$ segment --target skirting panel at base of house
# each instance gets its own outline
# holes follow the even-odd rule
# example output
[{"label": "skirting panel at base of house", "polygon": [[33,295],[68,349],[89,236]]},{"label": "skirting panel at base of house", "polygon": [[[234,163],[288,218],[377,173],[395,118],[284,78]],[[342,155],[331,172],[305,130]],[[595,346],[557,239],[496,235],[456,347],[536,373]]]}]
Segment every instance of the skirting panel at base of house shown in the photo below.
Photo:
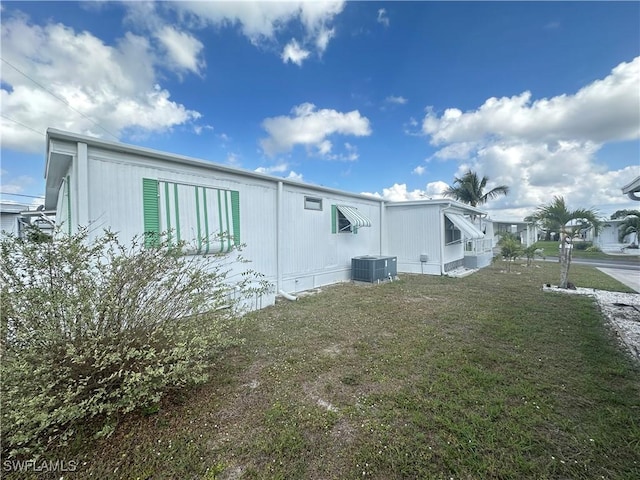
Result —
[{"label": "skirting panel at base of house", "polygon": [[351,269],[348,266],[327,272],[319,272],[297,275],[292,278],[283,278],[282,285],[282,289],[288,293],[293,293],[300,292],[332,284],[351,280]]},{"label": "skirting panel at base of house", "polygon": [[441,274],[440,267],[439,263],[417,262],[400,262],[399,260],[397,267],[398,273],[411,273],[418,274],[439,275]]},{"label": "skirting panel at base of house", "polygon": [[274,291],[261,295],[256,294],[246,298],[244,298],[239,301],[239,306],[242,311],[247,312],[258,310],[262,309],[275,304],[275,300],[276,296],[275,291]]},{"label": "skirting panel at base of house", "polygon": [[477,255],[470,255],[464,257],[464,268],[474,269],[483,268],[490,265],[492,261],[493,257],[493,252],[488,252],[483,254]]},{"label": "skirting panel at base of house", "polygon": [[446,263],[444,266],[444,271],[447,272],[454,270],[463,266],[464,266],[464,259],[460,259],[450,262]]}]

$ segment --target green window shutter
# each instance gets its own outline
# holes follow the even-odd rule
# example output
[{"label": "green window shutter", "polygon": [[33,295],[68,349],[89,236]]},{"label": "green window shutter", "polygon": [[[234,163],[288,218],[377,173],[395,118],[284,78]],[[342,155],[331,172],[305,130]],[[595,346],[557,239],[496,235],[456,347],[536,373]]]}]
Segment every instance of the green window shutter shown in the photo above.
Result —
[{"label": "green window shutter", "polygon": [[159,189],[157,180],[151,179],[143,178],[143,215],[145,242],[146,247],[154,246],[158,244],[160,230],[159,203]]},{"label": "green window shutter", "polygon": [[223,223],[223,218],[222,201],[223,191],[217,190],[218,217],[220,237],[220,252],[224,251],[225,229]]},{"label": "green window shutter", "polygon": [[165,209],[166,227],[167,240],[170,246],[172,243],[172,232],[171,215],[169,186],[169,182],[163,182],[164,186],[165,205]]},{"label": "green window shutter", "polygon": [[233,227],[234,245],[239,246],[241,241],[240,238],[240,206],[239,191],[231,191],[232,222]]},{"label": "green window shutter", "polygon": [[331,209],[331,233],[333,234],[337,233],[337,206],[332,204]]}]

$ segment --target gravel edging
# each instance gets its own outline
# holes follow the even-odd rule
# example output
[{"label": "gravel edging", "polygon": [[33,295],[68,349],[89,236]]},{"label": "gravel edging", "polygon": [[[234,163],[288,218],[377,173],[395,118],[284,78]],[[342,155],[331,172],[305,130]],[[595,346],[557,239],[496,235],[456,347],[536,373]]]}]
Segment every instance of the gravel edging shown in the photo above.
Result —
[{"label": "gravel edging", "polygon": [[613,328],[621,342],[636,361],[640,362],[640,294],[615,292],[578,287],[574,290],[570,289],[562,289],[555,286],[548,286],[544,285],[542,291],[579,295],[588,295],[594,297],[604,317]]}]

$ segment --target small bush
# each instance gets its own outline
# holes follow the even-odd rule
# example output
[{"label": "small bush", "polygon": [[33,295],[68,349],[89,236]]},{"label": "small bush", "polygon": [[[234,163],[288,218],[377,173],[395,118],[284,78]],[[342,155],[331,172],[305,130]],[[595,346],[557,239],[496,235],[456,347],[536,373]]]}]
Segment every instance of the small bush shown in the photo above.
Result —
[{"label": "small bush", "polygon": [[574,241],[573,244],[576,250],[587,250],[592,247],[593,247],[593,242],[589,241]]},{"label": "small bush", "polygon": [[508,262],[507,269],[510,273],[511,263],[521,256],[524,252],[521,244],[518,238],[510,232],[506,232],[501,235],[501,238],[498,244],[500,247],[500,252],[503,258]]},{"label": "small bush", "polygon": [[0,334],[3,456],[36,455],[48,447],[64,444],[73,437],[79,424],[92,420],[97,425],[96,436],[107,436],[113,431],[118,416],[140,407],[156,404],[167,390],[205,382],[211,357],[235,340],[225,334],[225,324],[237,316],[237,307],[243,296],[264,293],[269,285],[250,270],[239,279],[231,278],[228,261],[242,262],[242,257],[190,257],[182,254],[184,245],[171,245],[164,235],[153,248],[143,248],[144,240],[137,237],[129,247],[120,244],[115,234],[108,232],[90,243],[87,230],[72,236],[56,235],[50,242],[35,238],[19,239],[10,237],[2,241],[0,249],[1,325]]}]

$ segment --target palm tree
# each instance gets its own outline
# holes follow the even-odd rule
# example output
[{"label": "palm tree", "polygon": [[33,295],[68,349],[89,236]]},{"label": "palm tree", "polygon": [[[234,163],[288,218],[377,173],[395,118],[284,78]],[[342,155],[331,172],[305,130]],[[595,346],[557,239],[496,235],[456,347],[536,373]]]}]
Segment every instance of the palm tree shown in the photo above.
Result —
[{"label": "palm tree", "polygon": [[585,209],[569,210],[563,197],[557,195],[550,204],[538,207],[534,214],[527,218],[532,221],[536,222],[549,231],[557,231],[560,233],[561,245],[560,255],[561,271],[559,288],[567,288],[569,267],[570,267],[573,236],[578,232],[586,228],[592,227],[597,235],[602,225],[602,223],[593,209]]},{"label": "palm tree", "polygon": [[640,210],[620,210],[611,215],[611,220],[620,219],[625,219],[618,227],[619,237],[619,241],[623,243],[625,236],[635,233],[635,238],[631,245],[638,246],[638,234],[640,231]]},{"label": "palm tree", "polygon": [[509,191],[509,187],[505,185],[500,185],[485,193],[484,190],[490,178],[484,176],[480,179],[476,173],[469,170],[460,178],[454,177],[453,186],[449,186],[443,193],[446,197],[451,197],[461,202],[466,203],[474,207],[484,204],[489,200],[494,199],[501,195],[507,195]]}]

